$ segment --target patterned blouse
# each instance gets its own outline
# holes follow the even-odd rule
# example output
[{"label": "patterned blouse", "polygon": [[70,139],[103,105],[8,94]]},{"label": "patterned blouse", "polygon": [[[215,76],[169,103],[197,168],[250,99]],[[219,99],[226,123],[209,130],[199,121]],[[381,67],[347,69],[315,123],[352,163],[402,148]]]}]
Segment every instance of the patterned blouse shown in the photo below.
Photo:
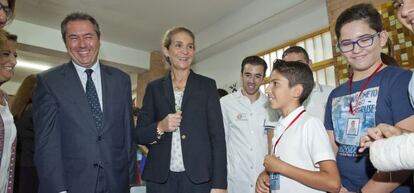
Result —
[{"label": "patterned blouse", "polygon": [[0,99],[4,99],[6,106],[0,105],[0,193],[13,193],[13,184],[15,163],[16,141],[16,128],[14,124],[13,117],[9,109],[7,101],[7,95],[0,91]]}]

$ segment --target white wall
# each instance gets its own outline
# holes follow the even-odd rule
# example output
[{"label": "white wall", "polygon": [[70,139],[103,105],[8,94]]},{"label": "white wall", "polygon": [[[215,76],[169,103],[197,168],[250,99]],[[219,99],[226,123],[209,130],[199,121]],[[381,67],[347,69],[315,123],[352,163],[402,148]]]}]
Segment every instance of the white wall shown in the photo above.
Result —
[{"label": "white wall", "polygon": [[286,41],[294,39],[321,29],[329,25],[326,4],[322,6],[318,5],[313,7],[307,7],[306,11],[300,13],[300,15],[296,15],[286,20],[273,28],[248,39],[225,51],[203,60],[197,62],[192,68],[198,73],[215,79],[218,87],[222,87],[225,85],[239,80],[241,67],[240,67],[242,59],[249,55],[253,55],[261,51],[263,51],[286,42]]}]

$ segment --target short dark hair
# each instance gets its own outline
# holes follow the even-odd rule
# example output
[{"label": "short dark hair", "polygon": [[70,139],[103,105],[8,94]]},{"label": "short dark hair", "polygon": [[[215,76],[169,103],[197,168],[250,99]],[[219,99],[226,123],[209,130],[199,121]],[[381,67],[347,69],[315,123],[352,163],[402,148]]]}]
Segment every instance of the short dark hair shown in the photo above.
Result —
[{"label": "short dark hair", "polygon": [[264,61],[266,60],[264,60],[258,56],[254,55],[250,56],[249,56],[243,59],[241,66],[241,73],[243,73],[245,65],[247,64],[256,65],[260,65],[264,67],[263,77],[264,76],[265,76],[266,71],[268,67],[266,62]]},{"label": "short dark hair", "polygon": [[65,39],[67,31],[67,24],[72,21],[89,21],[93,24],[95,32],[97,33],[98,38],[100,38],[100,34],[101,34],[99,25],[97,21],[90,15],[86,13],[80,12],[73,12],[75,13],[68,14],[61,23],[61,32],[64,43],[66,44],[66,39]]},{"label": "short dark hair", "polygon": [[335,31],[338,41],[339,39],[341,34],[340,33],[341,28],[346,24],[357,20],[365,20],[371,28],[375,30],[377,32],[379,32],[383,30],[383,25],[380,14],[379,13],[375,7],[371,4],[363,3],[359,4],[357,4],[350,7],[342,12],[337,19],[335,27]]},{"label": "short dark hair", "polygon": [[307,63],[311,62],[310,61],[310,60],[309,56],[307,52],[303,47],[297,46],[292,46],[290,47],[283,52],[282,57],[283,58],[287,55],[291,53],[302,53],[304,56]]},{"label": "short dark hair", "polygon": [[303,86],[303,91],[299,99],[300,104],[302,104],[308,97],[312,91],[313,88],[315,84],[314,81],[313,77],[313,73],[309,66],[308,65],[301,62],[295,61],[289,61],[289,62],[281,60],[276,60],[273,64],[273,71],[276,71],[286,78],[289,82],[289,86],[290,88],[294,86],[299,84]]},{"label": "short dark hair", "polygon": [[18,36],[14,34],[9,33],[8,31],[4,31],[6,36],[7,40],[11,40],[15,42],[17,42]]},{"label": "short dark hair", "polygon": [[222,97],[227,95],[228,93],[225,89],[219,88],[217,89],[219,97],[222,98]]}]

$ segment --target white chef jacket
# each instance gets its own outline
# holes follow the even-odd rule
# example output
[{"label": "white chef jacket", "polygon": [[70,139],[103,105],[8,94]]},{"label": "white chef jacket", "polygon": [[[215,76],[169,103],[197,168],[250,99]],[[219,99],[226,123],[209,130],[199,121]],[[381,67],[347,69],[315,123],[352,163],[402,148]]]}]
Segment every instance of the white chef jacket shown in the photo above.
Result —
[{"label": "white chef jacket", "polygon": [[275,111],[269,109],[268,99],[264,94],[260,92],[260,97],[253,103],[246,97],[245,97],[240,90],[220,99],[222,111],[226,138],[228,178],[228,193],[254,193],[256,180],[259,174],[264,170],[263,163],[264,157],[267,153],[267,136],[264,127],[265,121],[272,121],[277,119]]}]

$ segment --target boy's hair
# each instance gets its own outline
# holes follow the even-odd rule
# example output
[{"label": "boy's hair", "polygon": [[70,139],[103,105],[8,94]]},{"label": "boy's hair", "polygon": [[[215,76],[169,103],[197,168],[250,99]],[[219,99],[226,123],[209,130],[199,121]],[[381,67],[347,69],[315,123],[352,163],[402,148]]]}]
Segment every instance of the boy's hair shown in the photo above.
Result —
[{"label": "boy's hair", "polygon": [[357,4],[350,7],[341,13],[337,19],[335,27],[335,32],[338,40],[341,36],[340,31],[341,29],[344,25],[354,21],[361,20],[365,20],[371,28],[377,32],[379,32],[383,30],[383,25],[380,14],[379,13],[375,7],[371,4],[361,3],[362,4]]},{"label": "boy's hair", "polygon": [[299,99],[299,103],[302,105],[303,103],[311,93],[314,86],[313,72],[312,71],[308,65],[301,62],[295,61],[291,61],[289,62],[281,60],[276,60],[273,64],[273,71],[276,71],[284,76],[289,82],[289,86],[290,88],[294,86],[299,84],[303,86],[303,91]]},{"label": "boy's hair", "polygon": [[260,65],[264,67],[263,76],[265,76],[266,71],[268,67],[267,68],[267,63],[263,59],[258,56],[254,55],[250,56],[249,56],[243,59],[241,66],[241,72],[242,74],[246,65],[247,64],[256,65]]}]

